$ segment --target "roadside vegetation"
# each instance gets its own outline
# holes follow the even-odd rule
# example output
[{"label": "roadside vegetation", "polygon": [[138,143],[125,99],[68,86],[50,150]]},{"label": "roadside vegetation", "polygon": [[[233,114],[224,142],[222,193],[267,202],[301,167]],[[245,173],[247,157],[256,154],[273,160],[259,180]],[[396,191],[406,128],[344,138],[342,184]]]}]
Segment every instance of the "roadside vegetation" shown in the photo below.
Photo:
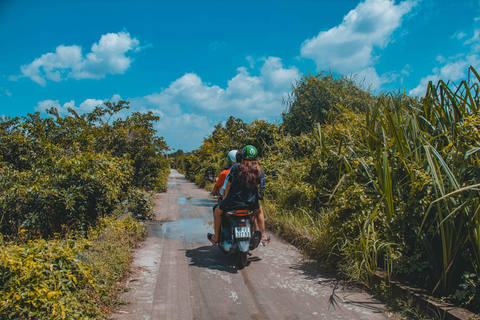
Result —
[{"label": "roadside vegetation", "polygon": [[[48,110],[49,117],[41,117],[39,113],[17,118],[0,118],[0,318],[12,319],[102,319],[118,304],[118,282],[122,280],[129,268],[131,247],[143,236],[144,226],[136,220],[149,219],[152,211],[152,191],[165,191],[169,172],[168,163],[164,155],[168,148],[162,138],[155,136],[153,125],[159,118],[150,113],[134,113],[124,119],[119,117],[119,111],[128,108],[128,102],[108,103],[89,113],[79,115],[73,110],[63,117],[56,109]],[[127,217],[117,221],[120,216]]]},{"label": "roadside vegetation", "polygon": [[456,84],[445,81],[430,83],[424,97],[414,98],[400,92],[373,94],[359,85],[351,78],[335,77],[331,74],[306,75],[293,86],[289,99],[285,100],[282,124],[272,124],[259,120],[249,123],[230,117],[226,122],[218,124],[212,134],[206,137],[199,149],[186,153],[179,151],[171,155],[174,166],[197,184],[206,185],[210,174],[219,175],[229,150],[253,143],[258,149],[260,162],[267,176],[266,199],[263,204],[270,227],[325,265],[339,271],[351,279],[372,287],[374,274],[379,267],[389,275],[408,280],[428,290],[436,297],[451,301],[476,313],[480,312],[480,192],[480,115],[479,76],[473,68],[468,68],[469,79]]}]

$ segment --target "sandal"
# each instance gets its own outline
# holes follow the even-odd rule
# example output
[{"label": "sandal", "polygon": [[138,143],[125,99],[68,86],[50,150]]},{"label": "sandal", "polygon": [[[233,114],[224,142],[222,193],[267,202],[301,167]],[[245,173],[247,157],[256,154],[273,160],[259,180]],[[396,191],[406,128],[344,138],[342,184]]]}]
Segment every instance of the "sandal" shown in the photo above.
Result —
[{"label": "sandal", "polygon": [[216,242],[212,239],[212,238],[214,234],[208,233],[207,236],[208,240],[213,244],[211,245],[215,245],[218,243]]},{"label": "sandal", "polygon": [[271,237],[269,236],[265,237],[268,239],[264,240],[261,241],[263,246],[265,246],[271,241]]}]

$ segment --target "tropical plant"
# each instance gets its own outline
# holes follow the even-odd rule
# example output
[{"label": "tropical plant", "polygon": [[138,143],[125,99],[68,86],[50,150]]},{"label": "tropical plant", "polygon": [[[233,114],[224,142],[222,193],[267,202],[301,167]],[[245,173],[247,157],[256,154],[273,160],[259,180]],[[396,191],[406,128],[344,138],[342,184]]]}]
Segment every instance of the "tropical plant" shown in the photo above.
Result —
[{"label": "tropical plant", "polygon": [[284,100],[284,104],[288,107],[282,114],[283,124],[285,132],[296,136],[305,133],[313,131],[316,123],[323,124],[336,118],[341,115],[336,108],[338,104],[342,104],[346,108],[352,111],[363,113],[369,103],[373,103],[374,99],[370,92],[359,87],[354,78],[342,77],[336,77],[331,73],[327,74],[321,73],[315,76],[310,74],[303,76],[301,80],[296,82],[288,99]]}]

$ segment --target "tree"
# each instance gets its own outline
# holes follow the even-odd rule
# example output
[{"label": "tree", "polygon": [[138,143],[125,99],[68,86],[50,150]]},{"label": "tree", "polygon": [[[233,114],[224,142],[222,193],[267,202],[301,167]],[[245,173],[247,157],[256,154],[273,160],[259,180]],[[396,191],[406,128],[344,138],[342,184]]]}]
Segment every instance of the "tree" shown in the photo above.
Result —
[{"label": "tree", "polygon": [[336,105],[341,105],[349,110],[363,113],[367,107],[374,99],[370,92],[360,88],[352,78],[342,77],[336,78],[331,74],[324,74],[322,73],[316,76],[310,75],[304,75],[301,80],[296,83],[289,98],[283,103],[288,106],[282,114],[283,123],[285,132],[290,134],[297,135],[310,132],[314,130],[316,123],[325,123],[328,118],[333,119],[339,116],[340,112]]}]

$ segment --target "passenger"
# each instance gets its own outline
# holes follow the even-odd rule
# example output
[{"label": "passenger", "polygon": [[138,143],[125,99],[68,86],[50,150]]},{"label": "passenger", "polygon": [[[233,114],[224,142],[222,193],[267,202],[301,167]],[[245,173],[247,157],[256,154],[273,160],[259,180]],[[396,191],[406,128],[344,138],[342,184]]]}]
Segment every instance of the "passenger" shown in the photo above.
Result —
[{"label": "passenger", "polygon": [[[225,197],[225,192],[226,186],[228,182],[228,172],[224,180],[225,180],[222,186],[219,191],[220,194],[222,198]],[[242,159],[242,150],[238,150],[236,153],[235,158],[235,163],[241,163]]]},{"label": "passenger", "polygon": [[213,188],[212,193],[214,195],[223,197],[221,191],[220,193],[222,187],[226,182],[226,177],[232,165],[236,163],[236,158],[237,150],[232,150],[228,153],[227,157],[228,163],[224,166],[224,170],[220,173],[219,177],[216,182]]},{"label": "passenger", "polygon": [[265,231],[263,211],[260,206],[259,199],[263,198],[263,190],[265,187],[265,176],[263,171],[256,160],[258,152],[254,146],[248,145],[242,149],[242,162],[234,164],[231,168],[227,178],[227,185],[225,191],[225,197],[218,205],[214,207],[214,234],[208,234],[208,239],[215,245],[218,241],[218,236],[220,232],[221,224],[221,217],[225,208],[241,206],[248,206],[250,210],[254,210],[253,226],[262,232],[262,242],[265,244],[270,241],[270,237],[265,236]]}]

